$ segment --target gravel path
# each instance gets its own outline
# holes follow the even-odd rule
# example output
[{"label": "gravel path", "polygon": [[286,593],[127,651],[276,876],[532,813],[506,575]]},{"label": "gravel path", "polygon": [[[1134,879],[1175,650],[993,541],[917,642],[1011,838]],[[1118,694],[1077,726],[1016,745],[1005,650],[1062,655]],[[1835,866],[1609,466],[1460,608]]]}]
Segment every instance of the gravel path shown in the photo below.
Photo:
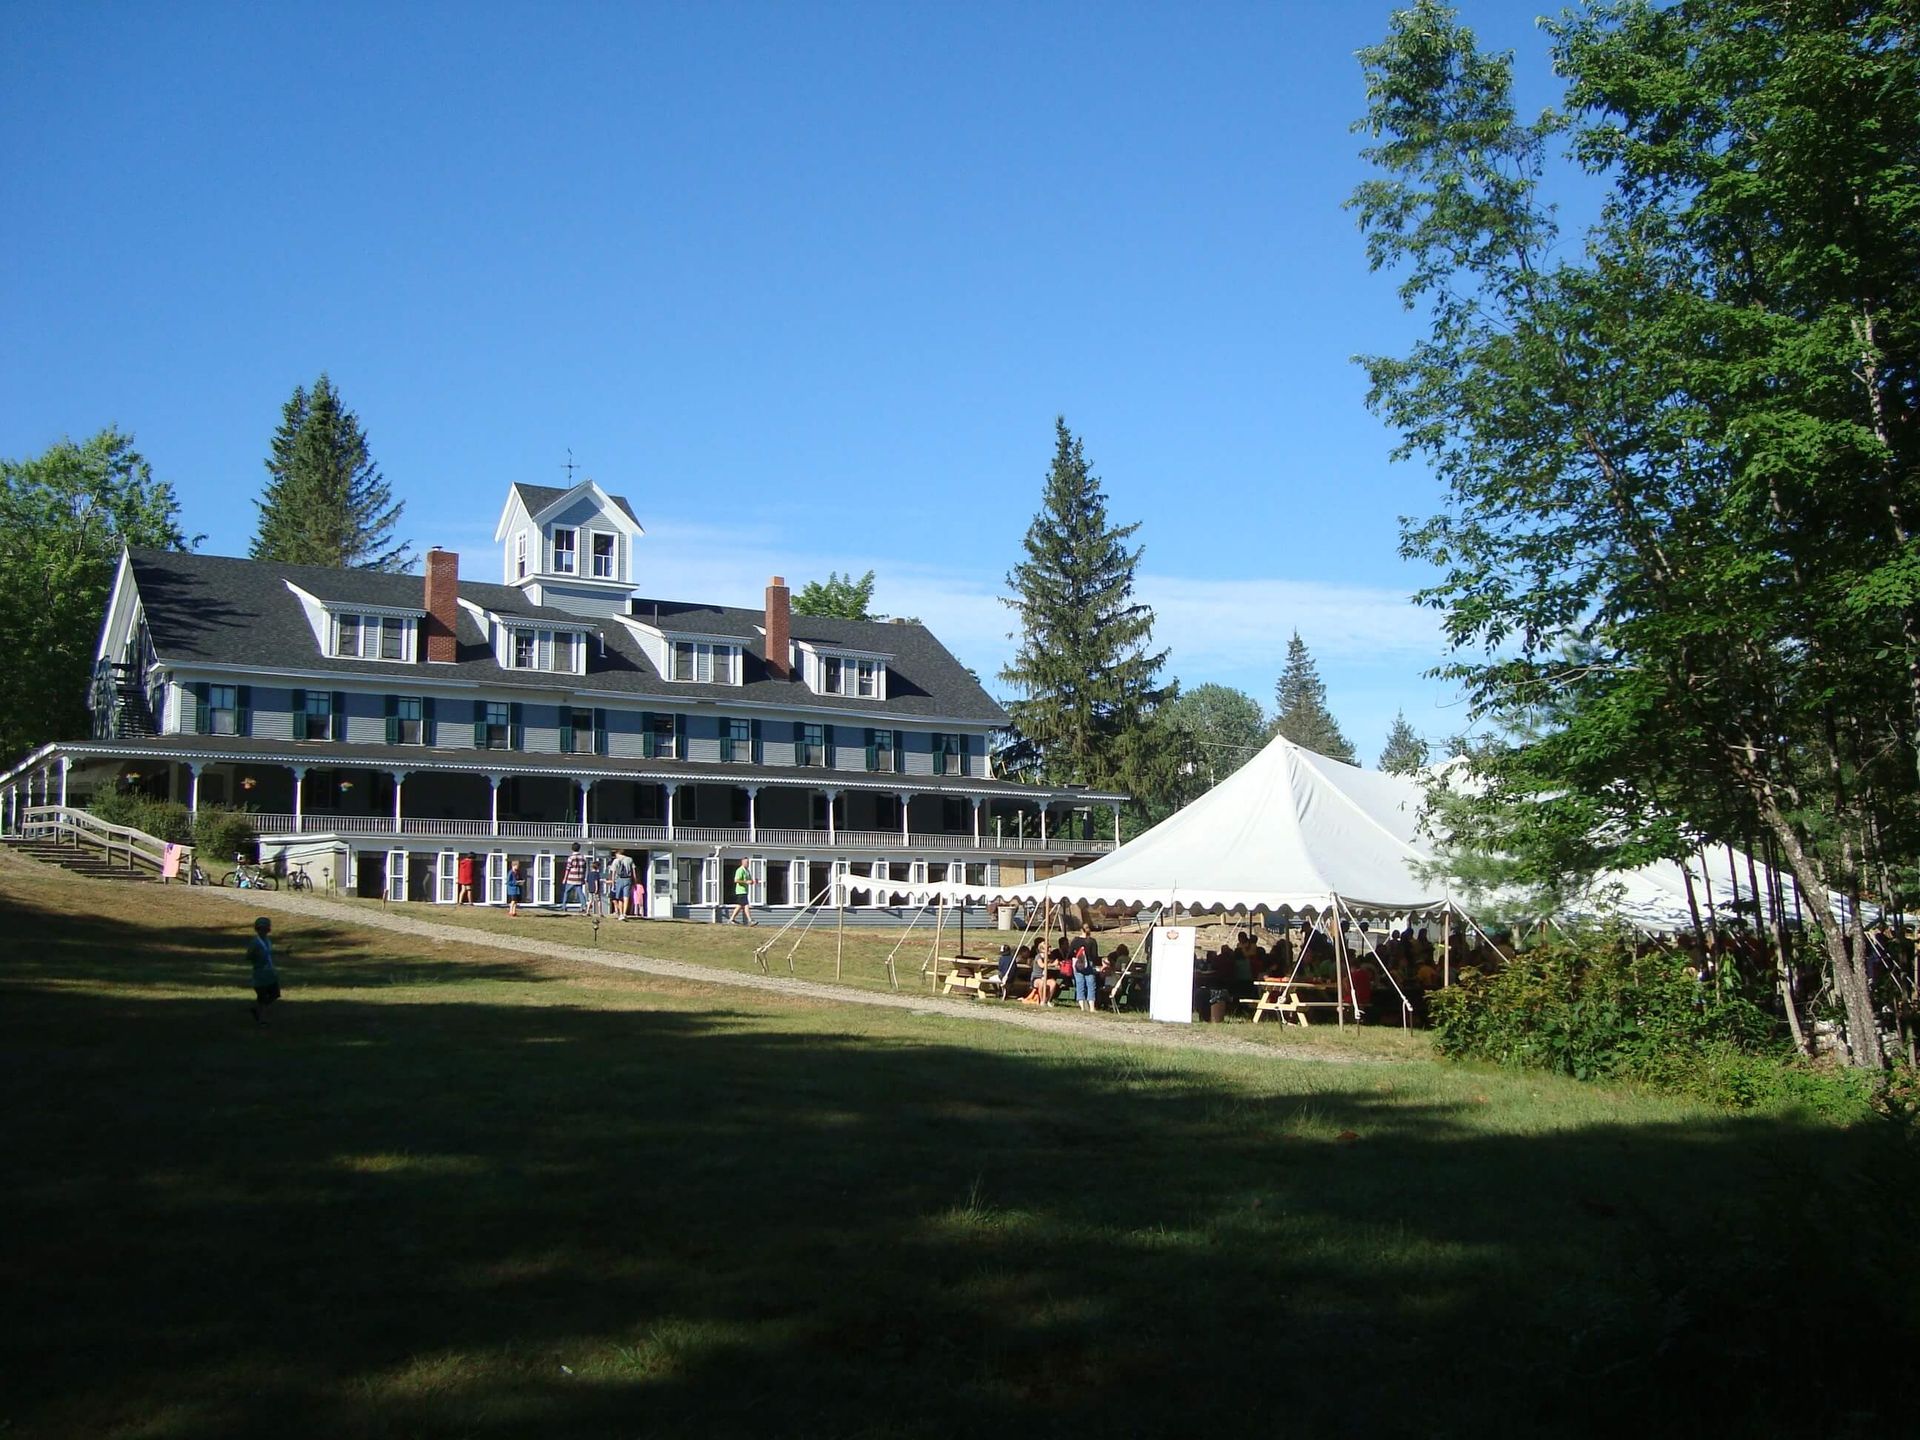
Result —
[{"label": "gravel path", "polygon": [[1150,1049],[1206,1051],[1328,1064],[1393,1063],[1393,1056],[1344,1054],[1321,1047],[1241,1039],[1213,1027],[1143,1024],[1058,1009],[1043,1010],[1019,1004],[994,1004],[900,992],[881,992],[826,983],[724,970],[680,961],[615,953],[597,948],[445,924],[394,911],[347,909],[323,898],[284,892],[215,889],[198,892],[245,909],[311,916],[338,923],[717,986],[802,999],[909,1011],[913,1014],[1012,1026],[1034,1031],[1097,1036],[1102,1041]]}]

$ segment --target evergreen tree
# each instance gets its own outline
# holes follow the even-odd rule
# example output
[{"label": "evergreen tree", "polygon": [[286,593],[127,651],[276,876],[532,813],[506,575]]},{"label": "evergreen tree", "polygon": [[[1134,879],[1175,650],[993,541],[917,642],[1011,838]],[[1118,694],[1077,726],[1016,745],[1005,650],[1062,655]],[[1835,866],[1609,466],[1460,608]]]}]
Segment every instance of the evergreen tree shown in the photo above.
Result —
[{"label": "evergreen tree", "polygon": [[310,392],[298,386],[285,406],[265,464],[270,477],[262,499],[256,501],[260,513],[250,554],[256,559],[395,572],[410,567],[409,544],[392,536],[405,502],[394,502],[390,489],[370,455],[367,440],[356,415],[347,408],[324,372]]},{"label": "evergreen tree", "polygon": [[792,608],[794,613],[815,616],[862,620],[872,619],[870,608],[875,582],[875,572],[870,569],[864,576],[856,580],[850,574],[844,577],[837,571],[831,572],[827,582],[810,581],[793,597]]},{"label": "evergreen tree", "polygon": [[1426,742],[1419,737],[1406,720],[1403,712],[1398,712],[1378,761],[1378,767],[1381,771],[1398,774],[1413,774],[1426,765],[1429,752]]},{"label": "evergreen tree", "polygon": [[1350,764],[1357,764],[1356,753],[1327,708],[1325,686],[1305,645],[1296,629],[1290,640],[1285,667],[1276,684],[1276,714],[1272,731],[1315,753]]},{"label": "evergreen tree", "polygon": [[1024,538],[1025,557],[1006,577],[1015,594],[1003,601],[1020,615],[1020,648],[999,677],[1021,693],[1006,705],[1014,726],[1046,780],[1146,793],[1154,758],[1147,719],[1172,690],[1155,683],[1167,652],[1149,652],[1154,613],[1132,598],[1135,572],[1142,550],[1125,546],[1139,525],[1109,526],[1105,493],[1089,469],[1081,444],[1060,417],[1056,422],[1056,450],[1039,509]]}]

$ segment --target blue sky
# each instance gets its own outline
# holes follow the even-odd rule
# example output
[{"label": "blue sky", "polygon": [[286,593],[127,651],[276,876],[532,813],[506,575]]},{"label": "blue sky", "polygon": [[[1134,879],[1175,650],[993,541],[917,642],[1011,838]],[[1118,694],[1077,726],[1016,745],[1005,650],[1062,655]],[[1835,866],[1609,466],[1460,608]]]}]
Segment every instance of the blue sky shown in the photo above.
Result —
[{"label": "blue sky", "polygon": [[[568,447],[583,472],[630,499],[645,526],[642,584],[657,595],[754,605],[767,579],[878,571],[877,608],[922,619],[987,678],[1011,652],[1004,579],[1039,500],[1057,413],[1083,438],[1117,522],[1142,521],[1139,596],[1154,606],[1173,677],[1238,686],[1269,706],[1290,630],[1305,637],[1347,734],[1371,764],[1397,708],[1436,740],[1466,723],[1457,695],[1420,675],[1441,658],[1435,619],[1406,602],[1424,575],[1396,557],[1397,516],[1433,509],[1438,495],[1419,466],[1388,464],[1391,437],[1365,410],[1356,353],[1404,349],[1413,332],[1385,277],[1370,275],[1344,199],[1363,174],[1350,124],[1364,104],[1355,50],[1385,33],[1386,4],[158,6],[12,3],[0,11],[8,81],[0,90],[0,265],[9,343],[0,349],[0,454],[18,457],[117,422],[180,493],[186,525],[212,553],[246,553],[267,440],[292,389],[327,370],[363,422],[414,543],[462,550],[466,573],[493,579],[492,527],[509,482],[562,483]],[[1521,50],[1531,103],[1548,99],[1535,5],[1463,4],[1483,42]]]}]

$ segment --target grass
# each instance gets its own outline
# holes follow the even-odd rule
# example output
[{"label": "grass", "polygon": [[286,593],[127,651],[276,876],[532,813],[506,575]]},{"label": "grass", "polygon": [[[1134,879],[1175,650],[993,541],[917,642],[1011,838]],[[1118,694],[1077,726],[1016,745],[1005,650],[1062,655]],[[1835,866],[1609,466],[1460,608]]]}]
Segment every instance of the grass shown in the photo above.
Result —
[{"label": "grass", "polygon": [[363,930],[350,922],[281,921],[288,999],[266,1031],[246,1019],[241,911],[188,892],[79,882],[0,853],[0,1070],[9,1104],[0,1218],[0,1436],[367,1436],[1186,1434],[1271,1429],[1418,1436],[1696,1429],[1883,1434],[1906,1405],[1894,1371],[1912,1354],[1914,1156],[1889,1133],[1720,1114],[1627,1093],[1408,1058],[1338,1066],[1216,1052],[1150,1052],[952,1018],[772,997]]}]

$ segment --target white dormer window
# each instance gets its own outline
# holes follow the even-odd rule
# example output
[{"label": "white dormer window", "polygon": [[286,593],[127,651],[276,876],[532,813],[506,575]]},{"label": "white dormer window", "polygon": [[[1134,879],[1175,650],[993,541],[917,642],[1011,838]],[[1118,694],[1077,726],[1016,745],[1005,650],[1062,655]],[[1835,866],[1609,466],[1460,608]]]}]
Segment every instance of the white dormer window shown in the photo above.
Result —
[{"label": "white dormer window", "polygon": [[513,578],[517,580],[525,578],[527,574],[528,554],[528,538],[526,532],[522,531],[515,536],[515,570]]},{"label": "white dormer window", "polygon": [[618,537],[604,533],[592,533],[591,538],[591,576],[597,579],[617,579],[616,545]]},{"label": "white dormer window", "polygon": [[332,616],[332,653],[335,657],[410,663],[415,658],[418,621],[409,617],[368,615],[357,613],[337,613]]},{"label": "white dormer window", "polygon": [[678,682],[740,685],[740,651],[738,646],[701,641],[675,640],[672,644],[671,678]]},{"label": "white dormer window", "polygon": [[818,694],[877,700],[886,699],[886,662],[880,658],[828,653],[809,654],[805,673],[812,689]]},{"label": "white dormer window", "polygon": [[501,659],[503,668],[569,674],[584,674],[587,649],[585,633],[573,630],[558,630],[528,626],[510,626],[506,630]]},{"label": "white dormer window", "polygon": [[570,527],[555,527],[552,532],[552,573],[569,575],[577,573],[576,560],[576,530]]}]

